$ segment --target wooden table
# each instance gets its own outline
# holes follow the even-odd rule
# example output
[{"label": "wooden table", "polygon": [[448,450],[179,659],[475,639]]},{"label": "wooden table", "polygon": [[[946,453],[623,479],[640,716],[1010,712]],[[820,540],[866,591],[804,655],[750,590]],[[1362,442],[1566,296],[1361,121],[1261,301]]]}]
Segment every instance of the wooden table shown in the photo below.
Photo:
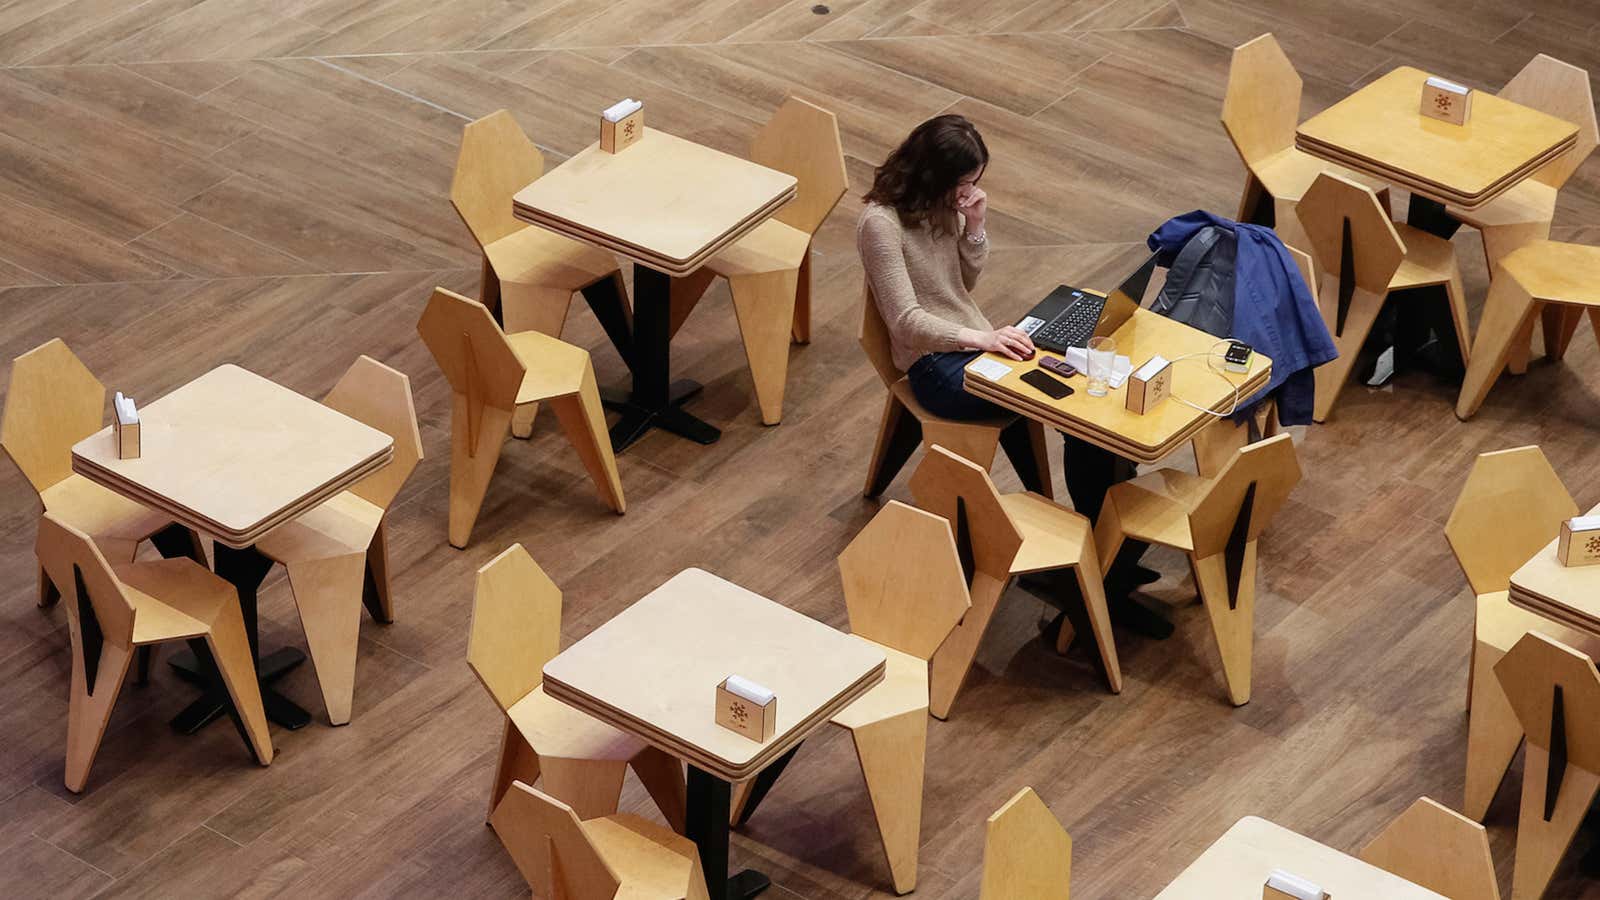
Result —
[{"label": "wooden table", "polygon": [[[727,872],[731,783],[754,779],[765,767],[784,764],[803,740],[884,678],[885,654],[832,628],[702,570],[690,568],[677,575],[550,661],[543,670],[546,693],[684,760],[688,765],[687,834],[698,846],[712,898],[752,897],[769,885],[765,876],[748,870],[729,880]],[[772,738],[762,744],[714,723],[715,686],[735,673],[775,691],[778,721]]]},{"label": "wooden table", "polygon": [[[607,395],[607,405],[621,410],[622,418],[611,430],[612,445],[619,452],[656,426],[707,445],[719,438],[721,432],[681,408],[702,386],[688,380],[670,384],[671,279],[692,273],[711,257],[762,223],[795,195],[797,180],[792,176],[648,127],[638,141],[619,153],[607,153],[594,143],[517,193],[512,201],[516,217],[628,258],[634,262],[632,331],[617,349],[632,370],[633,384],[629,395]],[[595,309],[602,321],[625,321],[625,311]]]},{"label": "wooden table", "polygon": [[[1568,567],[1560,563],[1556,555],[1557,541],[1552,540],[1511,576],[1508,595],[1510,602],[1554,621],[1593,635],[1600,636],[1600,565]],[[1587,515],[1600,515],[1600,504],[1588,511]]]},{"label": "wooden table", "polygon": [[[1181,446],[1217,417],[1176,401],[1175,396],[1216,412],[1226,412],[1234,403],[1236,384],[1241,405],[1270,381],[1272,359],[1255,352],[1248,372],[1240,375],[1213,370],[1203,357],[1173,361],[1172,396],[1142,416],[1125,409],[1127,383],[1102,397],[1089,396],[1085,378],[1078,374],[1067,380],[1075,393],[1058,401],[1020,380],[1025,373],[1038,367],[1038,360],[1016,361],[992,352],[973,360],[993,360],[1011,369],[1000,379],[988,379],[968,365],[964,383],[967,391],[1050,427],[1075,436],[1128,459],[1146,463],[1157,461]],[[1188,354],[1206,353],[1218,347],[1219,338],[1142,308],[1112,335],[1120,355],[1128,356],[1135,368],[1157,353],[1171,360]],[[1040,348],[1039,357],[1061,355]]]},{"label": "wooden table", "polygon": [[[259,653],[256,591],[273,564],[253,548],[254,543],[275,528],[317,506],[388,463],[394,454],[392,437],[238,366],[224,364],[165,396],[141,407],[141,457],[118,460],[110,426],[73,446],[72,469],[88,479],[172,517],[177,522],[214,539],[216,572],[237,588],[269,718],[288,729],[309,723],[309,713],[268,686],[305,659],[299,650],[285,647],[263,658]],[[226,712],[226,693],[209,692],[173,719],[174,727],[189,734]],[[170,663],[185,679],[204,685],[191,654],[181,654]]]},{"label": "wooden table", "polygon": [[1249,815],[1239,820],[1158,895],[1155,900],[1261,900],[1264,885],[1271,870],[1280,869],[1315,882],[1335,900],[1378,898],[1385,900],[1446,900],[1441,895],[1263,819]]}]

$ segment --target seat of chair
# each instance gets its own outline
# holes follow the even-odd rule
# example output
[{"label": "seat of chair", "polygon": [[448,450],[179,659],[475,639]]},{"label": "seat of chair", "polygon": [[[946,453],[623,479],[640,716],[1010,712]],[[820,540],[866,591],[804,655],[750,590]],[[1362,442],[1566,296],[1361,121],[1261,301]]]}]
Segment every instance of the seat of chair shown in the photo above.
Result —
[{"label": "seat of chair", "polygon": [[1479,228],[1552,221],[1555,212],[1558,189],[1531,178],[1520,182],[1489,203],[1471,211],[1454,206],[1446,206],[1449,215],[1462,223]]},{"label": "seat of chair", "polygon": [[487,245],[484,249],[498,277],[505,281],[554,287],[567,287],[577,290],[618,269],[616,258],[607,251],[572,239],[541,227],[529,225],[511,233]]},{"label": "seat of chair", "polygon": [[46,510],[81,531],[98,538],[121,538],[138,541],[146,538],[171,524],[171,518],[75,473],[41,492],[41,499]]},{"label": "seat of chair", "polygon": [[1508,591],[1497,591],[1476,596],[1475,639],[1506,653],[1529,631],[1537,631],[1593,656],[1600,655],[1600,639],[1510,603]]},{"label": "seat of chair", "polygon": [[1011,414],[1003,414],[988,418],[968,420],[959,420],[947,419],[929,411],[917,399],[907,379],[903,378],[891,385],[890,390],[903,405],[921,422],[937,422],[956,427],[968,426],[983,429],[998,429],[1006,427],[1016,420],[1016,416]]},{"label": "seat of chair", "polygon": [[608,725],[569,705],[549,696],[541,685],[510,707],[508,714],[514,725],[538,754],[571,759],[627,761],[638,755],[647,746],[644,741]]},{"label": "seat of chair", "polygon": [[1502,258],[1501,265],[1536,301],[1593,307],[1600,307],[1600,246],[1596,246],[1545,240],[1539,240],[1523,245]]},{"label": "seat of chair", "polygon": [[344,491],[295,519],[273,530],[256,544],[257,549],[269,558],[285,563],[299,560],[324,558],[366,551],[384,516],[384,510],[349,491]]},{"label": "seat of chair", "polygon": [[507,339],[526,370],[516,400],[519,405],[577,393],[580,389],[589,359],[588,351],[536,330],[507,334]]},{"label": "seat of chair", "polygon": [[1252,173],[1267,189],[1275,199],[1296,202],[1301,198],[1320,173],[1326,171],[1357,182],[1378,191],[1388,188],[1387,184],[1334,163],[1310,155],[1290,145],[1250,166]]},{"label": "seat of chair", "polygon": [[1024,539],[1011,564],[1011,573],[1015,575],[1051,570],[1079,564],[1085,544],[1092,542],[1092,528],[1085,517],[1038,494],[1030,492],[1018,492],[1000,496],[1001,503]]},{"label": "seat of chair", "polygon": [[1404,259],[1390,280],[1390,290],[1394,290],[1438,284],[1448,280],[1457,267],[1455,249],[1450,241],[1404,223],[1393,223],[1406,248]]},{"label": "seat of chair", "polygon": [[113,572],[122,584],[129,601],[136,611],[133,639],[134,644],[154,643],[207,634],[221,604],[238,602],[237,593],[231,584],[188,558],[178,558],[113,566]]},{"label": "seat of chair", "polygon": [[621,887],[613,900],[657,900],[664,896],[663,889],[674,892],[670,896],[692,897],[705,896],[690,888],[699,852],[693,842],[666,827],[631,814],[622,813],[581,822],[584,832],[617,877]]},{"label": "seat of chair", "polygon": [[707,264],[708,268],[725,277],[732,277],[798,269],[812,240],[810,234],[773,219],[768,219],[714,256]]},{"label": "seat of chair", "polygon": [[884,680],[834,716],[832,722],[848,729],[869,725],[902,714],[926,708],[929,703],[929,686],[928,661],[853,634],[849,636],[885,654],[886,659]]},{"label": "seat of chair", "polygon": [[1188,514],[1211,483],[1206,479],[1174,469],[1162,469],[1115,485],[1108,491],[1108,498],[1113,499],[1124,531],[1129,537],[1186,550],[1194,549]]}]

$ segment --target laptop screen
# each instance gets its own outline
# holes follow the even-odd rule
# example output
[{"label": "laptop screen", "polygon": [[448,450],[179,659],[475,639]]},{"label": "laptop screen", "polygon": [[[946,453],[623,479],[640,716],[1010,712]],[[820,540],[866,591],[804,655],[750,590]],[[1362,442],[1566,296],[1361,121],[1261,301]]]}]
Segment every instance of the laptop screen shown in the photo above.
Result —
[{"label": "laptop screen", "polygon": [[1128,321],[1139,307],[1155,267],[1155,258],[1153,255],[1109,294],[1094,332],[1096,336],[1109,336]]}]

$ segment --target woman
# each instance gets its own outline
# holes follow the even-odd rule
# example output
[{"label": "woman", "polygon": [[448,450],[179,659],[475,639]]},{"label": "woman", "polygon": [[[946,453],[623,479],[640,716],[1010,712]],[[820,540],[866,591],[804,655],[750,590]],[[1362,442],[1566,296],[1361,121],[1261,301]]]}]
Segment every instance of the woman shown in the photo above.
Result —
[{"label": "woman", "polygon": [[[857,230],[858,249],[872,294],[889,335],[894,364],[905,372],[915,397],[929,411],[944,418],[967,420],[1005,415],[1006,411],[964,390],[964,367],[981,352],[991,351],[1019,361],[1032,359],[1036,350],[1027,333],[1013,326],[993,327],[970,295],[990,253],[985,228],[987,197],[978,184],[989,161],[989,152],[978,130],[963,116],[948,113],[921,123],[876,171]],[[1076,509],[1094,521],[1110,484],[1134,475],[1130,462],[1071,436],[1063,434],[1066,483]],[[1114,617],[1156,637],[1170,633],[1171,624],[1131,602],[1116,602],[1135,585],[1155,580],[1160,574],[1135,564],[1145,545],[1128,540],[1106,582]]]}]

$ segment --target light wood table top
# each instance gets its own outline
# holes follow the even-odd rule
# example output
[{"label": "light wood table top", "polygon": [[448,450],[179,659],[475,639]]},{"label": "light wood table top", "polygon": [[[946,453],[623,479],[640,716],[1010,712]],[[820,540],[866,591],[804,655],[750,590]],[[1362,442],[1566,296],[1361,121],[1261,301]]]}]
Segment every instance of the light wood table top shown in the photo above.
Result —
[{"label": "light wood table top", "polygon": [[[1038,358],[1019,362],[994,353],[986,353],[977,359],[990,359],[1009,367],[1011,371],[995,381],[966,368],[965,389],[1003,407],[1138,462],[1155,462],[1179,447],[1217,417],[1176,401],[1176,397],[1221,413],[1233,406],[1235,384],[1241,404],[1269,382],[1271,371],[1271,358],[1257,351],[1246,374],[1232,374],[1212,368],[1204,357],[1173,361],[1172,395],[1143,416],[1125,409],[1127,385],[1111,389],[1105,397],[1088,396],[1085,377],[1080,374],[1067,380],[1075,393],[1058,401],[1020,380],[1025,373],[1038,368]],[[1112,335],[1119,355],[1128,356],[1135,369],[1157,352],[1170,360],[1190,354],[1207,353],[1218,346],[1219,338],[1142,308]],[[1060,356],[1040,348],[1039,356]]]},{"label": "light wood table top", "polygon": [[[1584,632],[1600,636],[1600,565],[1569,567],[1562,564],[1557,557],[1557,541],[1552,540],[1511,576],[1508,595],[1512,603]],[[1589,510],[1588,515],[1600,515],[1600,504]]]},{"label": "light wood table top", "polygon": [[1315,882],[1335,900],[1350,898],[1383,898],[1387,900],[1447,900],[1441,895],[1259,817],[1248,816],[1239,820],[1157,896],[1154,900],[1261,900],[1263,888],[1270,872],[1277,868]]},{"label": "light wood table top", "polygon": [[1308,153],[1399,184],[1441,202],[1472,208],[1482,206],[1566,151],[1576,141],[1577,125],[1481,91],[1475,91],[1467,124],[1456,125],[1424,116],[1419,112],[1422,88],[1429,74],[1413,67],[1399,67],[1298,126],[1295,146]]},{"label": "light wood table top", "polygon": [[512,201],[516,217],[609,250],[669,274],[687,275],[711,256],[751,230],[793,198],[798,183],[793,176],[648,127],[640,139],[620,153],[607,153],[594,143],[517,193]]},{"label": "light wood table top", "polygon": [[[701,569],[684,570],[550,661],[543,670],[545,692],[731,783],[749,779],[883,679],[886,655],[863,642]],[[776,693],[777,722],[773,737],[762,744],[722,727],[714,721],[715,689],[727,676],[736,674],[754,681]]]},{"label": "light wood table top", "polygon": [[84,439],[73,447],[73,471],[235,547],[249,546],[272,529],[314,507],[388,463],[394,451],[391,436],[236,365],[220,366],[161,398],[140,407],[141,457],[119,460],[110,426]]}]

